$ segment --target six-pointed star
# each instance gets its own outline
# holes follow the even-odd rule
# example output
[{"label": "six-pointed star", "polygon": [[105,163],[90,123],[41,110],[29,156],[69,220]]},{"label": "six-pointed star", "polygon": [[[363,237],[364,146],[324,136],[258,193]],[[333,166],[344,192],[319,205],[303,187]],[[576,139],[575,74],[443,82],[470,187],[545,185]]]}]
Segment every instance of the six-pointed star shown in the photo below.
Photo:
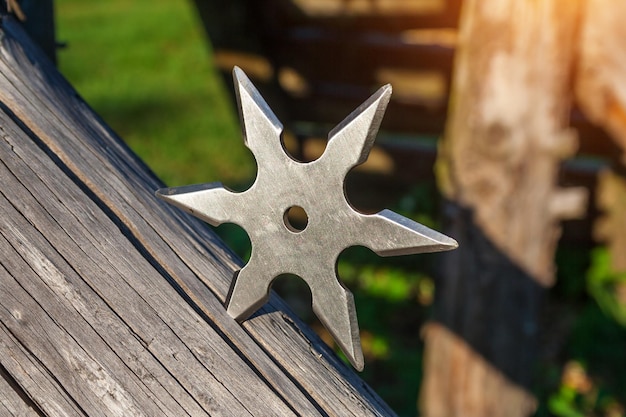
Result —
[{"label": "six-pointed star", "polygon": [[[362,371],[363,359],[353,296],[338,280],[336,266],[338,256],[347,247],[358,245],[367,247],[383,256],[410,254],[448,250],[458,246],[453,239],[388,210],[372,215],[365,215],[353,209],[344,195],[344,178],[350,170],[367,159],[391,94],[391,88],[388,84],[379,90],[330,132],[326,150],[319,159],[306,163],[296,161],[285,152],[281,139],[282,125],[241,69],[236,67],[233,71],[245,144],[255,156],[258,167],[257,179],[248,190],[240,193],[231,192],[218,183],[179,187],[157,190],[157,196],[214,225],[228,222],[238,224],[248,233],[252,246],[250,261],[234,276],[226,306],[228,313],[239,322],[245,320],[267,301],[272,281],[281,274],[290,273],[300,276],[311,288],[313,310],[332,335],[355,368]],[[304,209],[309,222],[303,230],[292,227],[286,214],[291,208],[296,206]]]}]

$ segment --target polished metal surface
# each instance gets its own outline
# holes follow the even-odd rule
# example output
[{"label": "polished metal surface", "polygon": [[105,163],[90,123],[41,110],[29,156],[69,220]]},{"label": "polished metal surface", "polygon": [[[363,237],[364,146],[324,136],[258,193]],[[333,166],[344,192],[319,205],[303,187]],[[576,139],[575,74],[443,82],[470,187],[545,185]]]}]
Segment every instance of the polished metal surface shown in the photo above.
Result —
[{"label": "polished metal surface", "polygon": [[[344,192],[344,178],[350,170],[367,159],[391,94],[391,85],[382,87],[334,129],[330,132],[327,148],[319,159],[306,163],[296,161],[285,152],[281,139],[282,125],[241,69],[233,70],[245,143],[255,156],[258,167],[257,179],[248,190],[240,193],[231,192],[218,183],[178,187],[157,190],[158,197],[213,225],[218,225],[226,222],[238,224],[248,233],[252,246],[251,259],[234,277],[226,306],[229,314],[238,321],[244,321],[267,301],[271,284],[277,276],[287,273],[298,275],[309,285],[312,295],[313,310],[331,334],[356,369],[363,370],[363,357],[353,296],[338,280],[336,266],[338,255],[348,247],[358,245],[368,247],[379,255],[386,256],[442,251],[455,248],[458,244],[452,239],[387,209],[373,215],[364,215],[350,206]],[[291,224],[287,212],[294,207],[303,208],[308,221],[304,228]]]}]

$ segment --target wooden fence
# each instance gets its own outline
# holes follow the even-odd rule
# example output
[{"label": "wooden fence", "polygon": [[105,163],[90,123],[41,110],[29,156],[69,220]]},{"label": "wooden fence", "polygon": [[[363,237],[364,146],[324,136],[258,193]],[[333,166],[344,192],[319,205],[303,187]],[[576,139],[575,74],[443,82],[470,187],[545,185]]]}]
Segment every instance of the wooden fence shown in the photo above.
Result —
[{"label": "wooden fence", "polygon": [[[304,0],[265,0],[256,2],[216,0],[195,0],[213,50],[216,63],[224,75],[225,82],[231,84],[230,73],[234,64],[242,67],[273,105],[280,119],[299,141],[292,151],[303,160],[311,160],[320,154],[326,132],[359,105],[361,101],[382,84],[392,82],[394,93],[381,127],[376,149],[389,163],[362,179],[352,175],[349,185],[353,202],[365,210],[374,201],[389,203],[418,182],[434,180],[433,168],[437,151],[437,138],[444,133],[459,19],[462,0],[418,1],[327,1],[318,3]],[[576,158],[565,161],[561,171],[561,182],[563,186],[584,185],[594,194],[598,171],[619,156],[618,148],[603,129],[593,126],[575,106],[570,113],[570,125],[579,133],[580,145]],[[587,218],[565,224],[564,240],[577,243],[590,243],[592,221],[597,215],[596,209],[590,204]]]}]

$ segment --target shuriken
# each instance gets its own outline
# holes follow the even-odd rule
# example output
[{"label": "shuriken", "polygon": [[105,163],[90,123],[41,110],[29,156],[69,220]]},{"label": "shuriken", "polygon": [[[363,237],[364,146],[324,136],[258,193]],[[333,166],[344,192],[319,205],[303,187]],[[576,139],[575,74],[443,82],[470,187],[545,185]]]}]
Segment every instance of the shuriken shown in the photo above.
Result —
[{"label": "shuriken", "polygon": [[[322,156],[314,161],[305,163],[294,160],[285,151],[281,139],[282,125],[242,70],[235,67],[233,72],[245,144],[255,156],[258,167],[257,178],[249,189],[240,193],[229,191],[220,183],[202,184],[157,190],[158,197],[215,226],[226,222],[238,224],[248,233],[252,247],[250,261],[233,278],[226,304],[228,314],[241,323],[267,302],[272,281],[281,274],[296,274],[311,287],[312,309],[331,334],[356,369],[363,370],[363,356],[353,295],[339,281],[336,270],[337,258],[342,251],[351,246],[364,246],[383,256],[401,255],[448,250],[457,247],[456,241],[387,209],[372,215],[363,214],[352,208],[345,196],[344,178],[352,168],[364,162],[367,158],[391,95],[391,85],[381,88],[330,132],[327,146]],[[286,213],[295,206],[303,208],[308,217],[308,223],[302,231],[290,226]]]}]

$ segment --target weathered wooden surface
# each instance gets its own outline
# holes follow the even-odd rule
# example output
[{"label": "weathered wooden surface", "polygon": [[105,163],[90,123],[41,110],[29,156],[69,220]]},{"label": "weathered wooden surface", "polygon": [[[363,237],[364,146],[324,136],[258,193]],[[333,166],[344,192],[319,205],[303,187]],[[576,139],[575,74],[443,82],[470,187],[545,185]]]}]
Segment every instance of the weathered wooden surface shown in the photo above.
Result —
[{"label": "weathered wooden surface", "polygon": [[626,207],[626,49],[623,42],[626,32],[624,21],[626,17],[626,3],[601,0],[587,0],[582,14],[578,66],[575,81],[576,100],[589,119],[606,130],[619,146],[619,150],[613,154],[613,170],[606,169],[598,179],[597,204],[602,213],[594,231],[595,238],[607,243],[611,254],[612,266],[615,271],[626,271],[626,219],[624,215]]},{"label": "weathered wooden surface", "polygon": [[441,192],[454,204],[450,209],[451,224],[449,233],[459,241],[459,249],[446,257],[435,297],[434,324],[426,330],[426,363],[421,402],[424,415],[430,417],[461,416],[528,416],[533,412],[535,401],[530,391],[539,333],[538,319],[544,288],[554,283],[553,259],[560,232],[560,220],[583,214],[586,208],[585,191],[578,189],[561,189],[557,184],[561,161],[577,152],[576,135],[567,127],[571,104],[570,82],[575,53],[580,1],[568,1],[566,8],[560,0],[537,1],[515,0],[465,0],[462,14],[451,101],[452,105],[436,169]]},{"label": "weathered wooden surface", "polygon": [[18,386],[4,368],[0,367],[0,391],[3,395],[0,399],[0,415],[7,416],[23,416],[25,417],[38,416],[37,407],[28,397],[24,391]]},{"label": "weathered wooden surface", "polygon": [[231,276],[240,263],[202,223],[154,199],[153,192],[162,185],[76,94],[32,44],[11,19],[3,19],[0,52],[0,212],[0,380],[1,406],[15,414],[32,409],[44,415],[191,415],[389,415],[394,413],[276,297],[256,315],[241,326],[229,317],[223,307]]},{"label": "weathered wooden surface", "polygon": [[626,71],[626,55],[623,41],[626,35],[626,27],[623,20],[626,15],[626,3],[603,0],[586,0],[580,23],[580,36],[576,77],[575,82],[576,99],[582,109],[589,120],[605,128],[620,145],[622,149],[626,149],[626,79],[624,75]]}]

